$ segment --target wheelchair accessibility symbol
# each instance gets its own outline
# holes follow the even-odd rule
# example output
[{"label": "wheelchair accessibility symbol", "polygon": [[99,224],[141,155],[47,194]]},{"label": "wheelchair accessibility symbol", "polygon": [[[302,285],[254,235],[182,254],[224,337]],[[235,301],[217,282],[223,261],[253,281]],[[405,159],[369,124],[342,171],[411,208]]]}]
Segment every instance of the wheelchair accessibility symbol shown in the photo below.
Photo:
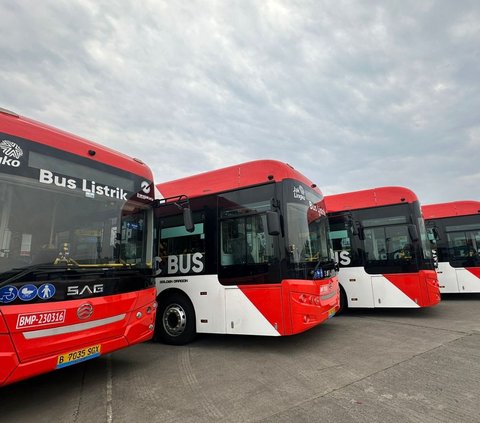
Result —
[{"label": "wheelchair accessibility symbol", "polygon": [[0,290],[0,303],[5,303],[3,304],[9,303],[13,301],[17,298],[18,294],[18,290],[15,286],[8,285],[3,287]]}]

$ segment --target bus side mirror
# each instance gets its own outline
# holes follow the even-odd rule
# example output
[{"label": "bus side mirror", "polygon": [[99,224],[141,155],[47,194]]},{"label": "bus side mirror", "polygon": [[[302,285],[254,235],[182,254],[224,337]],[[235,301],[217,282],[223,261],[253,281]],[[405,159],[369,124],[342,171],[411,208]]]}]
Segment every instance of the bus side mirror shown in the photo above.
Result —
[{"label": "bus side mirror", "polygon": [[267,219],[267,227],[269,235],[278,236],[281,232],[280,217],[278,213],[279,212],[271,211],[267,211],[266,215]]},{"label": "bus side mirror", "polygon": [[345,228],[350,230],[350,231],[353,236],[357,236],[358,235],[358,231],[354,221],[351,215],[352,214],[347,214],[345,218]]},{"label": "bus side mirror", "polygon": [[436,241],[440,240],[440,235],[438,230],[437,227],[433,227],[432,229],[432,233],[434,238]]},{"label": "bus side mirror", "polygon": [[413,242],[417,242],[419,239],[418,232],[416,226],[412,224],[409,224],[408,226],[408,230],[410,237]]},{"label": "bus side mirror", "polygon": [[365,234],[364,229],[361,223],[360,222],[356,222],[356,225],[353,226],[356,228],[356,231],[360,240],[365,240]]},{"label": "bus side mirror", "polygon": [[184,224],[186,231],[191,233],[195,230],[195,226],[194,226],[192,213],[190,207],[185,207],[187,208],[183,208],[183,216]]},{"label": "bus side mirror", "polygon": [[354,223],[352,222],[350,222],[349,225],[350,230],[353,236],[355,236],[359,235],[359,232],[356,227]]}]

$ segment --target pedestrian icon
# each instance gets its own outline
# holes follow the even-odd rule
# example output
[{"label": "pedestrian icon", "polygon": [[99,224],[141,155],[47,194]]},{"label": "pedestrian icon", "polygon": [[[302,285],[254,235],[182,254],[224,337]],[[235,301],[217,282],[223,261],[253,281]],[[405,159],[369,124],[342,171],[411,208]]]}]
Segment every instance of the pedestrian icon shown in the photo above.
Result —
[{"label": "pedestrian icon", "polygon": [[53,297],[56,291],[55,286],[49,283],[45,283],[38,288],[38,294],[37,294],[39,298],[45,300],[49,299]]}]

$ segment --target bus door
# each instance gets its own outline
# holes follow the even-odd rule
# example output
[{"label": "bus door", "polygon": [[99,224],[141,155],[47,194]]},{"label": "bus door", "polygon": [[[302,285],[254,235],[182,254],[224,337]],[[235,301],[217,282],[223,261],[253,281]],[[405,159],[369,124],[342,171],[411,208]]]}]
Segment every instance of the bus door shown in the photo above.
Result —
[{"label": "bus door", "polygon": [[247,216],[223,219],[220,224],[220,282],[225,285],[225,298],[226,334],[244,334],[278,336],[283,331],[282,294],[282,288],[280,283],[268,283],[277,277],[275,270],[278,266],[273,265],[277,250],[275,238],[268,234],[266,213]]},{"label": "bus door", "polygon": [[[226,287],[225,292],[226,322],[226,334],[244,334],[253,335],[276,336],[281,334],[283,330],[283,326],[281,323],[282,318],[279,314],[277,322],[269,322],[268,315],[265,315],[264,303],[256,302],[262,298],[267,299],[269,304],[277,309],[281,303],[281,288],[265,286],[263,288],[259,287],[245,287],[241,289],[234,287]],[[279,313],[282,310],[278,309]],[[251,299],[255,302],[250,301]]]},{"label": "bus door", "polygon": [[373,285],[372,276],[366,273],[363,267],[341,267],[338,275],[340,283],[345,291],[349,307],[353,307],[370,308],[375,307],[375,303]]},{"label": "bus door", "polygon": [[439,282],[439,287],[442,293],[453,293],[460,292],[457,273],[457,269],[452,267],[449,262],[438,262],[437,274]]},{"label": "bus door", "polygon": [[458,288],[458,292],[480,292],[480,280],[478,276],[477,276],[468,269],[462,268],[459,269],[455,269],[457,278]]},{"label": "bus door", "polygon": [[[364,221],[363,237],[365,260],[365,267],[370,275],[375,307],[412,307],[412,300],[407,294],[410,282],[409,274],[400,270],[411,263],[414,259],[414,252],[408,230],[407,225],[395,224],[395,219],[404,219],[402,215],[398,218],[389,218],[388,225],[365,228],[367,221]],[[380,219],[376,219],[375,223],[380,222]],[[418,279],[418,275],[412,276]]]},{"label": "bus door", "polygon": [[478,277],[478,267],[480,264],[479,256],[480,244],[480,228],[478,223],[469,224],[453,225],[445,227],[448,244],[450,248],[450,263],[455,268],[456,278],[458,286],[458,292],[480,292],[480,280]]},{"label": "bus door", "polygon": [[351,217],[347,214],[338,216],[330,217],[330,237],[334,251],[335,257],[335,261],[339,264],[340,270],[338,274],[338,278],[347,298],[347,303],[349,307],[353,307],[370,308],[375,307],[372,278],[370,274],[365,271],[362,258],[357,252],[355,239],[358,238],[358,233],[352,224]]},{"label": "bus door", "polygon": [[412,307],[412,301],[398,288],[384,276],[380,275],[371,275],[371,281],[375,307]]}]

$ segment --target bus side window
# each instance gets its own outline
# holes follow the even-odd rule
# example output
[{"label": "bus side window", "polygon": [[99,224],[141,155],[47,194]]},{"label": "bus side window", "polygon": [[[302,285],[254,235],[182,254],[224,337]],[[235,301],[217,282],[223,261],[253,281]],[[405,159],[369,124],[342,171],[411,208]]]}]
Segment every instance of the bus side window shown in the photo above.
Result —
[{"label": "bus side window", "polygon": [[165,219],[164,227],[161,228],[160,235],[158,242],[158,248],[159,266],[162,271],[169,275],[184,274],[198,274],[205,271],[205,240],[204,223],[195,223],[193,231],[189,232],[183,223],[180,225],[167,227],[168,223],[178,223],[175,217],[169,220]]},{"label": "bus side window", "polygon": [[228,220],[221,222],[221,265],[226,266],[235,264],[234,261],[234,249],[235,239],[238,238],[238,232],[237,221],[233,220]]},{"label": "bus side window", "polygon": [[245,220],[240,218],[238,219],[227,220],[222,222],[221,231],[222,237],[221,244],[221,264],[224,266],[242,264],[246,264],[246,254],[247,250],[245,228]]},{"label": "bus side window", "polygon": [[265,230],[266,226],[265,215],[257,215],[247,217],[228,220],[223,221],[221,225],[221,265],[224,266],[244,264],[256,264],[268,261],[268,254],[273,255],[273,250],[273,246],[270,248],[272,251],[268,252],[267,237]]}]

